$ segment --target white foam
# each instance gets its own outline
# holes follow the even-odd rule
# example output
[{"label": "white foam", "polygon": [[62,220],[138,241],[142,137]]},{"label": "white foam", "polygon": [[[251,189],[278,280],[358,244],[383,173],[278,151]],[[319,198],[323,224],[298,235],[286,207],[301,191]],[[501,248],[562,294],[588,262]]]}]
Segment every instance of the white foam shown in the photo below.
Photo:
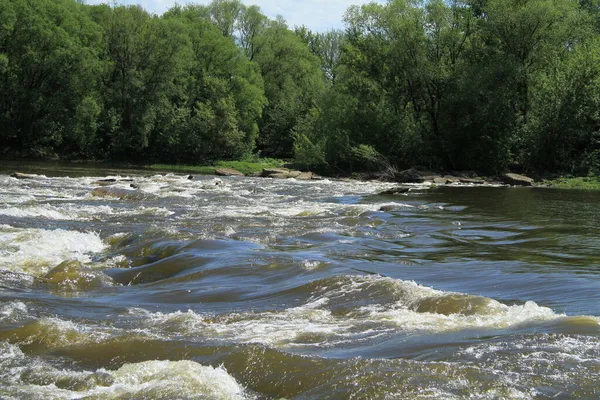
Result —
[{"label": "white foam", "polygon": [[[141,398],[199,398],[231,400],[252,398],[240,384],[222,367],[203,366],[193,361],[149,361],[124,365],[115,371],[102,369],[95,371],[75,371],[67,369],[58,369],[43,360],[26,356],[19,347],[11,344],[0,342],[0,392],[12,398],[36,398],[69,399],[79,398],[102,399]],[[65,381],[73,385],[73,389],[64,386]]]},{"label": "white foam", "polygon": [[[434,312],[417,312],[415,305],[424,300],[442,298],[453,293],[435,290],[409,281],[394,280],[389,278],[367,276],[363,277],[353,277],[344,284],[320,291],[304,305],[279,311],[223,315],[216,317],[190,311],[167,314],[142,312],[148,329],[174,330],[192,338],[204,337],[219,341],[245,343],[255,343],[284,348],[302,346],[321,346],[325,347],[358,342],[394,332],[419,333],[437,333],[479,328],[488,329],[498,329],[542,322],[564,317],[531,301],[521,305],[508,306],[491,299],[485,299],[483,308],[479,312],[463,314],[457,313],[448,315]],[[397,290],[398,301],[387,304],[377,304],[350,309],[342,315],[333,314],[329,309],[345,299],[350,300],[368,291],[370,285],[390,285],[392,290]]]},{"label": "white foam", "polygon": [[390,309],[377,306],[364,307],[358,311],[367,315],[370,320],[384,322],[392,324],[398,329],[405,331],[443,332],[477,328],[494,329],[513,327],[526,323],[533,323],[546,321],[561,317],[548,308],[539,306],[533,302],[528,302],[524,305],[507,306],[496,302],[489,309],[496,309],[497,313],[468,315],[460,314],[453,314],[447,315],[428,312],[418,312],[405,308],[403,304]]},{"label": "white foam", "polygon": [[318,261],[303,260],[301,264],[303,268],[310,271],[310,270],[314,270],[319,268],[320,267],[324,264]]},{"label": "white foam", "polygon": [[5,322],[12,322],[20,320],[28,315],[28,310],[27,305],[19,301],[15,301],[4,304],[0,306],[0,321]]},{"label": "white foam", "polygon": [[103,398],[140,397],[150,398],[160,395],[161,398],[182,398],[195,397],[215,399],[246,399],[244,388],[221,367],[217,368],[209,367],[190,361],[148,361],[143,363],[127,364],[113,372],[107,371],[114,379],[114,383],[108,387],[98,387],[89,393],[90,396],[99,396]]},{"label": "white foam", "polygon": [[[550,308],[542,307],[531,301],[521,305],[507,306],[493,299],[479,298],[458,293],[442,291],[420,285],[412,281],[405,281],[379,276],[366,276],[362,277],[353,277],[344,285],[331,291],[325,291],[321,296],[331,298],[335,297],[346,296],[368,290],[370,285],[387,285],[395,291],[399,300],[391,304],[376,304],[362,307],[350,314],[360,320],[366,319],[371,321],[389,324],[404,331],[420,331],[439,332],[477,328],[505,328],[526,323],[533,323],[546,321],[564,317],[564,315],[554,313]],[[466,314],[459,312],[448,315],[434,312],[420,312],[415,310],[425,301],[441,299],[452,296],[462,297],[467,303],[471,299],[475,301],[479,300],[482,304],[479,311]]]},{"label": "white foam", "polygon": [[37,276],[44,275],[50,269],[66,260],[77,260],[84,263],[90,261],[90,254],[102,251],[106,247],[96,232],[82,232],[61,230],[24,229],[26,230],[13,230],[6,232],[0,232],[0,268],[14,272],[22,272]]},{"label": "white foam", "polygon": [[20,218],[44,218],[56,220],[68,220],[77,218],[71,215],[68,215],[62,212],[57,208],[50,205],[33,205],[35,206],[21,207],[11,207],[3,209],[0,209],[0,215],[10,216]]}]

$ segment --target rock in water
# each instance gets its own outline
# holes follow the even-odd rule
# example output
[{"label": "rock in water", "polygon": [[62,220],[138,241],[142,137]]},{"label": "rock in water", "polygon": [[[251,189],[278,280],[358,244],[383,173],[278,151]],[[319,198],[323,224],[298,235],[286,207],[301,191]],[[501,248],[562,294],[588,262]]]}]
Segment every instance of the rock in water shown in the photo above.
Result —
[{"label": "rock in water", "polygon": [[260,176],[263,177],[278,179],[287,179],[294,178],[298,180],[318,180],[321,178],[311,172],[304,172],[295,170],[291,170],[283,168],[267,168],[262,171]]},{"label": "rock in water", "polygon": [[39,175],[32,174],[28,174],[17,172],[15,172],[9,176],[18,179],[36,179],[40,177]]},{"label": "rock in water", "polygon": [[420,183],[424,182],[424,179],[419,171],[414,168],[409,169],[401,171],[394,174],[394,178],[397,182],[406,183]]},{"label": "rock in water", "polygon": [[106,178],[108,179],[103,179],[93,182],[94,185],[103,186],[109,186],[117,183],[117,179],[111,178]]},{"label": "rock in water", "polygon": [[97,187],[91,191],[91,195],[98,197],[108,197],[117,198],[123,200],[141,200],[147,197],[147,195],[139,190],[135,190],[113,187],[114,186]]},{"label": "rock in water", "polygon": [[477,185],[482,185],[486,184],[486,181],[484,179],[470,178],[459,178],[459,181],[460,183]]},{"label": "rock in water", "polygon": [[438,173],[433,172],[422,169],[412,168],[410,169],[394,173],[394,180],[400,183],[424,183],[429,182],[441,185],[454,182],[454,180],[443,177]]},{"label": "rock in water", "polygon": [[244,174],[237,170],[232,168],[216,168],[215,173],[215,175],[220,176],[244,176]]},{"label": "rock in water", "polygon": [[513,173],[507,173],[500,177],[501,181],[507,184],[518,186],[534,186],[534,179],[526,176]]},{"label": "rock in water", "polygon": [[92,287],[99,287],[109,283],[110,278],[102,273],[84,267],[81,262],[73,260],[74,261],[66,261],[60,264],[47,273],[44,277],[45,282],[56,287],[57,288],[69,290],[81,290],[88,289]]},{"label": "rock in water", "polygon": [[397,187],[380,192],[379,195],[391,195],[402,194],[406,193],[410,191],[410,187],[405,187],[399,186],[401,187]]},{"label": "rock in water", "polygon": [[290,170],[281,168],[265,168],[267,169],[263,169],[261,173],[261,177],[273,178],[278,179],[284,179],[291,178],[290,174]]}]

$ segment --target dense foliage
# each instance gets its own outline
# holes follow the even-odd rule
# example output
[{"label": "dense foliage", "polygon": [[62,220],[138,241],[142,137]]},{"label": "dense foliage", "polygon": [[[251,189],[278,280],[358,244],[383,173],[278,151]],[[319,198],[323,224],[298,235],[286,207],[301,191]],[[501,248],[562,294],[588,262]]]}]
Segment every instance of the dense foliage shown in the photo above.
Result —
[{"label": "dense foliage", "polygon": [[91,6],[75,0],[7,0],[0,3],[0,155],[197,163],[240,158],[259,151],[262,155],[295,159],[300,164],[340,171],[419,165],[441,169],[475,169],[493,172],[512,169],[598,173],[600,169],[600,9],[597,0],[398,0],[352,7],[346,12],[344,31],[312,32],[305,27],[289,28],[281,18],[270,20],[255,6],[246,6],[237,0],[215,0],[209,5],[176,6],[160,17],[135,6]]}]

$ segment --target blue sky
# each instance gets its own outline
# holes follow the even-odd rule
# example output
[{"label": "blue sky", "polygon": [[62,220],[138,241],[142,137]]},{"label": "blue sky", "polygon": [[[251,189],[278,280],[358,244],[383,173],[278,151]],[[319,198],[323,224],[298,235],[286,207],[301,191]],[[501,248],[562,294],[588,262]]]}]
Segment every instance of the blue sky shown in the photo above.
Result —
[{"label": "blue sky", "polygon": [[[261,7],[263,13],[272,18],[278,15],[282,15],[290,27],[303,24],[316,31],[323,31],[332,28],[341,28],[343,15],[345,11],[350,5],[357,4],[364,4],[370,2],[370,0],[280,0],[242,0],[245,4],[250,5],[255,4]],[[147,10],[151,12],[160,14],[168,9],[176,3],[176,0],[117,0],[117,4],[139,4]],[[87,4],[112,3],[112,0],[86,0]],[[190,2],[200,4],[207,4],[211,0],[199,0]],[[179,0],[178,4],[187,4],[188,0]]]}]

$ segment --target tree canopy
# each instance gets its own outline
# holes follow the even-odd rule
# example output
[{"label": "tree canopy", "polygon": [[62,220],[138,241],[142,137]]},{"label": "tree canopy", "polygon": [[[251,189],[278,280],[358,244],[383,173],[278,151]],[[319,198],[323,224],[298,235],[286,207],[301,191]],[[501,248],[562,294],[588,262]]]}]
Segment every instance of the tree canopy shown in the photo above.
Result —
[{"label": "tree canopy", "polygon": [[345,172],[390,166],[422,165],[440,169],[475,169],[491,172],[511,169],[600,173],[600,14],[596,0],[396,0],[349,7],[345,16],[345,29],[314,33],[304,26],[290,28],[281,17],[269,20],[257,6],[248,6],[237,0],[215,0],[207,5],[175,6],[159,17],[138,6],[87,5],[75,0],[8,0],[0,3],[0,154],[27,157],[47,157],[200,163],[255,154],[294,159],[298,164]]}]

